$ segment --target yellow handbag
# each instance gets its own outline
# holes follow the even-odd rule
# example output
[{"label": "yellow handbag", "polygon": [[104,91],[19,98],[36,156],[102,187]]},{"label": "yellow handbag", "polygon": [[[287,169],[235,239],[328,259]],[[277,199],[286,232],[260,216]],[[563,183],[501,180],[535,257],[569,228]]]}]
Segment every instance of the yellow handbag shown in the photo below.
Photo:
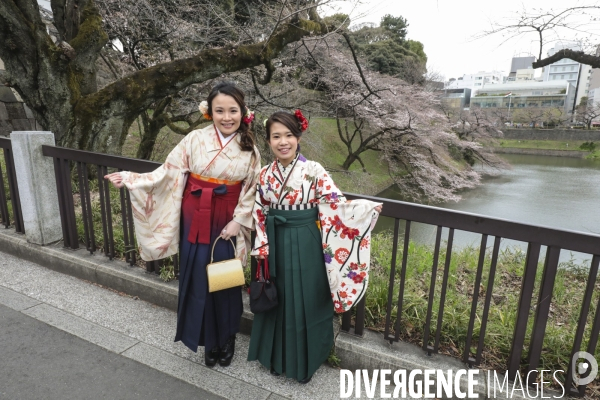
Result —
[{"label": "yellow handbag", "polygon": [[[241,261],[236,258],[226,260],[213,263],[214,255],[214,250],[217,240],[221,239],[219,236],[213,244],[211,254],[211,262],[206,267],[208,282],[209,292],[213,292],[238,286],[241,286],[245,284],[245,280]],[[233,241],[229,239],[233,246],[235,248]]]}]

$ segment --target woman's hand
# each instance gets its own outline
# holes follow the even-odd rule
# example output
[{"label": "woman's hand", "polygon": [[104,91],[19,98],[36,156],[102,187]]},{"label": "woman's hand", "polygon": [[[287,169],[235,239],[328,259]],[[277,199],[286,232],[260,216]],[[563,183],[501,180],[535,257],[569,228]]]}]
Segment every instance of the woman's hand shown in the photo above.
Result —
[{"label": "woman's hand", "polygon": [[[382,209],[382,205],[379,205],[375,207],[374,210],[378,212],[379,213],[381,213]],[[352,200],[347,200],[346,203],[350,203],[351,201]]]},{"label": "woman's hand", "polygon": [[104,178],[109,180],[115,187],[120,189],[120,188],[124,187],[123,180],[121,175],[119,172],[115,172],[104,176]]},{"label": "woman's hand", "polygon": [[240,230],[241,226],[240,224],[233,220],[232,219],[225,227],[222,231],[220,235],[220,237],[226,240],[228,240],[232,237],[233,237],[237,236]]}]

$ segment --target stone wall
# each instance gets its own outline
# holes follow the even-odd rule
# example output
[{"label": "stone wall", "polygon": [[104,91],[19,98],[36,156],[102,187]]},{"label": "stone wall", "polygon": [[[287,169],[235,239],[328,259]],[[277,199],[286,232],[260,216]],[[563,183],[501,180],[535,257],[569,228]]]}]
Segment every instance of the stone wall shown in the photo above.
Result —
[{"label": "stone wall", "polygon": [[507,154],[514,154],[537,155],[563,157],[582,158],[586,157],[589,153],[584,151],[570,150],[558,150],[538,149],[516,148],[512,148],[496,147],[492,149],[494,153]]},{"label": "stone wall", "polygon": [[7,136],[13,131],[34,131],[41,130],[41,128],[35,120],[31,111],[22,101],[20,101],[10,88],[0,85],[0,136]]},{"label": "stone wall", "polygon": [[503,137],[507,139],[530,140],[556,140],[573,141],[577,140],[588,141],[600,141],[600,130],[567,129],[503,129]]}]

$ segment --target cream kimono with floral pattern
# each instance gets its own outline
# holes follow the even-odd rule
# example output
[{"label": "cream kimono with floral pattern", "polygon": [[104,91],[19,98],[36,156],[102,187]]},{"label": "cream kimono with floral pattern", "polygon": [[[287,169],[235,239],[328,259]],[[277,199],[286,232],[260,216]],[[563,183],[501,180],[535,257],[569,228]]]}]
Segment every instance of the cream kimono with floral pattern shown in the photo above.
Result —
[{"label": "cream kimono with floral pattern", "polygon": [[143,174],[131,172],[121,172],[124,184],[130,191],[136,236],[141,258],[147,261],[160,259],[177,253],[179,249],[181,205],[188,174],[192,173],[219,180],[234,181],[243,181],[239,201],[234,213],[233,219],[243,226],[236,238],[237,244],[246,244],[236,246],[236,255],[245,265],[247,250],[250,246],[250,231],[253,227],[252,211],[257,180],[260,169],[260,156],[256,148],[252,151],[242,151],[239,144],[240,140],[239,133],[223,147],[213,124],[201,129],[192,131],[171,151],[164,164],[152,172]]},{"label": "cream kimono with floral pattern", "polygon": [[339,313],[346,311],[358,302],[366,293],[370,260],[370,235],[379,215],[374,209],[379,203],[363,200],[357,200],[347,203],[343,193],[339,190],[326,170],[317,162],[308,160],[299,153],[291,165],[286,168],[287,174],[282,171],[281,164],[276,161],[264,167],[260,172],[253,213],[256,223],[257,238],[251,255],[269,255],[269,249],[266,221],[272,203],[282,206],[294,206],[310,203],[318,203],[325,266],[328,278],[335,311]]}]

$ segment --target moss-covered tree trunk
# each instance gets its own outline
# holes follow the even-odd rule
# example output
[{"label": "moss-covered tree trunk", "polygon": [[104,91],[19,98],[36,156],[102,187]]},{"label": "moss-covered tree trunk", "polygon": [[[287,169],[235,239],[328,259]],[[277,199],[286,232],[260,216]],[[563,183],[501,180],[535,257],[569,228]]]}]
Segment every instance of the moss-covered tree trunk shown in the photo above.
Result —
[{"label": "moss-covered tree trunk", "polygon": [[236,47],[205,50],[190,58],[177,60],[137,71],[99,90],[96,87],[96,60],[109,39],[102,27],[102,20],[92,0],[51,0],[56,27],[60,36],[56,43],[52,41],[42,20],[36,0],[1,0],[0,5],[0,58],[4,61],[6,70],[0,74],[0,81],[17,90],[42,126],[54,133],[58,145],[86,150],[119,154],[127,135],[128,128],[138,115],[152,105],[190,85],[219,77],[220,75],[268,63],[280,53],[286,45],[309,35],[326,33],[327,27],[319,21],[314,12],[310,14],[313,20],[296,19],[280,25],[269,41]]}]

